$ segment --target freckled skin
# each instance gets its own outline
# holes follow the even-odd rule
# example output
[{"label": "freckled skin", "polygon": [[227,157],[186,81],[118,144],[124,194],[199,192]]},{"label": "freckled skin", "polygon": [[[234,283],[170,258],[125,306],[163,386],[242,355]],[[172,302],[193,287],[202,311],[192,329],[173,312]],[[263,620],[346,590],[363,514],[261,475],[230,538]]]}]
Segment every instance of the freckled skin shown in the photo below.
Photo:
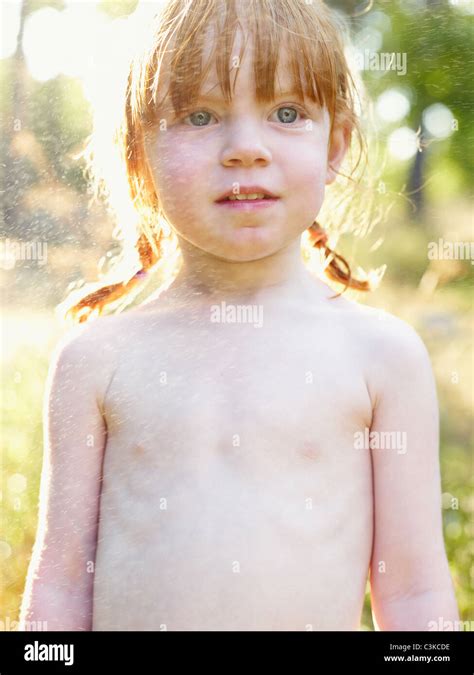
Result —
[{"label": "freckled skin", "polygon": [[112,343],[116,364],[103,406],[109,432],[105,455],[94,593],[94,630],[182,630],[327,630],[358,629],[372,545],[372,491],[370,454],[354,448],[354,432],[370,425],[371,409],[357,334],[360,316],[346,300],[319,300],[315,287],[315,302],[289,300],[283,307],[269,300],[263,302],[263,326],[210,323],[210,303],[172,309],[157,303],[119,318],[120,326]]}]

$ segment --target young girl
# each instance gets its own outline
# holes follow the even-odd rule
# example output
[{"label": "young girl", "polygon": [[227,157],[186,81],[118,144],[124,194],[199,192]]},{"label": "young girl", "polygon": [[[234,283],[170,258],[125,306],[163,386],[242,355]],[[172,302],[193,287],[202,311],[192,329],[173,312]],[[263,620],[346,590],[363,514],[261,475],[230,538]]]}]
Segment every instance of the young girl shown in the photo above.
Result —
[{"label": "young girl", "polygon": [[[369,289],[368,280],[354,278],[345,260],[330,248],[325,227],[338,213],[319,216],[327,184],[334,182],[353,137],[359,133],[353,87],[345,57],[340,25],[324,4],[316,0],[171,0],[164,2],[128,73],[123,121],[118,135],[130,193],[138,217],[136,235],[137,266],[112,283],[100,285],[70,305],[70,315],[84,325],[58,351],[49,379],[39,531],[24,593],[21,621],[46,620],[49,630],[358,630],[368,574],[375,622],[381,630],[428,630],[431,621],[455,621],[458,617],[442,536],[436,393],[429,358],[422,342],[410,325],[337,295],[305,265],[300,244],[322,250],[326,274],[344,288]],[[164,279],[157,298],[115,315],[154,270]]]}]

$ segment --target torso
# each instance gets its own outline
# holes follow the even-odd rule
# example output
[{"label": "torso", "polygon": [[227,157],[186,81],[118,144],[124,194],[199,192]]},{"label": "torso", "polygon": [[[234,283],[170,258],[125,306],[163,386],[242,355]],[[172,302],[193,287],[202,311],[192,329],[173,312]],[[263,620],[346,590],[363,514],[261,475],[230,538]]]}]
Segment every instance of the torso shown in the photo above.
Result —
[{"label": "torso", "polygon": [[373,506],[370,454],[354,447],[354,434],[371,425],[372,408],[366,381],[366,358],[356,331],[361,319],[354,311],[294,307],[283,313],[267,311],[261,329],[251,324],[210,323],[208,311],[147,311],[131,313],[115,344],[116,364],[103,404],[108,431],[104,465],[94,591],[93,630],[358,630],[372,548]]}]

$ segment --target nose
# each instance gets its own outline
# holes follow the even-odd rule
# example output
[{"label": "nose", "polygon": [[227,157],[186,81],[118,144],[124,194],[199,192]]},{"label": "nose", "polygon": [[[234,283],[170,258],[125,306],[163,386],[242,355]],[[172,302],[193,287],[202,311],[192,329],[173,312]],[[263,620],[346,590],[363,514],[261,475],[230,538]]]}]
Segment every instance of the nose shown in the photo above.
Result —
[{"label": "nose", "polygon": [[271,162],[272,156],[270,151],[262,137],[262,130],[258,124],[248,118],[238,120],[230,125],[226,134],[223,148],[221,154],[221,163],[225,166],[243,166],[247,167],[255,164],[265,166]]}]

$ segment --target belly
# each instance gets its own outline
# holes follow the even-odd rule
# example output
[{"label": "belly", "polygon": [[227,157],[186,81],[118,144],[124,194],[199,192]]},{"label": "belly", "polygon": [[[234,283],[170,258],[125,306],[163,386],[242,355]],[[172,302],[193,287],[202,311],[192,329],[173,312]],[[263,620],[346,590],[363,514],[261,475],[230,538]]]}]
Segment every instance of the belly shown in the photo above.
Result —
[{"label": "belly", "polygon": [[93,630],[358,630],[372,545],[372,489],[369,457],[341,449],[325,454],[304,447],[300,454],[286,453],[282,461],[274,461],[276,447],[261,442],[251,459],[237,447],[229,453],[205,444],[206,451],[162,454],[142,445],[134,445],[124,457],[124,447],[108,445],[104,473],[94,589]]}]

